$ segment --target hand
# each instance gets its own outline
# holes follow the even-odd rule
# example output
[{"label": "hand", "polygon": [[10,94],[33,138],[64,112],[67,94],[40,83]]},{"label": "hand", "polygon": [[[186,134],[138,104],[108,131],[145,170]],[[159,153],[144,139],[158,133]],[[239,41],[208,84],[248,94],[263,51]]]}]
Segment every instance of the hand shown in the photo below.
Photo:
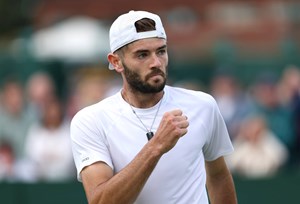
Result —
[{"label": "hand", "polygon": [[178,109],[179,110],[175,110],[168,112],[164,114],[157,131],[154,136],[151,140],[151,142],[159,144],[160,150],[164,153],[168,152],[171,149],[175,146],[180,137],[184,136],[187,132],[187,128],[189,124],[187,116],[183,115],[182,111]]}]

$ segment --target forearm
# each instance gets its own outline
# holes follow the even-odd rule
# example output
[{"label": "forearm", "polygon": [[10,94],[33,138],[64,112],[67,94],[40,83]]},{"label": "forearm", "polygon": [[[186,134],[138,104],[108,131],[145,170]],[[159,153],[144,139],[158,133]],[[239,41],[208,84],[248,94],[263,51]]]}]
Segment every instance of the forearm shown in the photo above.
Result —
[{"label": "forearm", "polygon": [[230,173],[226,173],[225,177],[215,178],[208,178],[207,181],[207,187],[210,200],[211,204],[221,204],[219,203],[226,204],[237,204],[237,200],[236,195],[234,184],[232,177]]},{"label": "forearm", "polygon": [[90,204],[130,204],[134,202],[141,191],[156,165],[160,158],[161,154],[154,151],[148,143],[141,151],[127,166],[114,176],[110,179],[104,183],[99,185],[92,194],[91,197]]}]

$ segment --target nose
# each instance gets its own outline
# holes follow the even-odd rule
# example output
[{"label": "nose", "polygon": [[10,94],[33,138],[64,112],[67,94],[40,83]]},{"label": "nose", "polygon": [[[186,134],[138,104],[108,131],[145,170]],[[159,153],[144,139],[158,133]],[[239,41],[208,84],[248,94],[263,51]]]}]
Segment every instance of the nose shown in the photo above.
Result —
[{"label": "nose", "polygon": [[157,68],[161,67],[162,64],[161,59],[160,57],[155,54],[154,53],[151,59],[151,67],[157,67]]}]

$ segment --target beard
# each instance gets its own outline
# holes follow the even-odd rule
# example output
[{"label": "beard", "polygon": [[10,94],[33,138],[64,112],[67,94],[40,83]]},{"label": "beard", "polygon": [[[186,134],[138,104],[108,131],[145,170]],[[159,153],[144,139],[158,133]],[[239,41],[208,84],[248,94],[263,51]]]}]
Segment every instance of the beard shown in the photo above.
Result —
[{"label": "beard", "polygon": [[[125,63],[123,61],[124,73],[125,77],[128,83],[132,89],[141,93],[157,93],[163,90],[166,84],[166,75],[164,72],[157,68],[153,68],[152,71],[152,72],[145,76],[145,80],[142,79],[140,75],[136,72],[127,67]],[[147,82],[147,80],[151,78],[153,76],[158,74],[161,75],[163,77],[163,81],[162,82],[158,82],[153,85]]]}]

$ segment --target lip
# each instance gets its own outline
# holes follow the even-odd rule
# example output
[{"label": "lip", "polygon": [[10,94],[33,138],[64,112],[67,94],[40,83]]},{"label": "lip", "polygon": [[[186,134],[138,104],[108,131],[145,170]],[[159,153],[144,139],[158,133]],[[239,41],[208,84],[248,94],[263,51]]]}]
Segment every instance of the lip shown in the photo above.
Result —
[{"label": "lip", "polygon": [[155,73],[157,74],[153,74],[148,77],[162,76],[164,75],[160,73]]},{"label": "lip", "polygon": [[156,76],[160,76],[164,77],[164,73],[162,71],[158,70],[157,70],[155,71],[154,71],[147,76],[147,78],[151,78]]},{"label": "lip", "polygon": [[148,75],[147,79],[153,79],[161,77],[164,77],[163,74],[159,73],[155,73],[155,74]]}]

